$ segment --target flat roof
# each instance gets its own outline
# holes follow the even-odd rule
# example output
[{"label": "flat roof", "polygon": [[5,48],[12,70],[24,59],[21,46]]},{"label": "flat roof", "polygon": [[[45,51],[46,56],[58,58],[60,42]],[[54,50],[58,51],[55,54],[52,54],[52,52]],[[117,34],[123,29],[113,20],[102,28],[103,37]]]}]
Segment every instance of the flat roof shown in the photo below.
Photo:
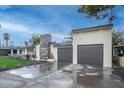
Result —
[{"label": "flat roof", "polygon": [[57,43],[53,43],[54,47],[67,47],[72,46],[72,41],[64,41],[66,42]]},{"label": "flat roof", "polygon": [[100,30],[112,29],[113,25],[114,24],[105,24],[107,25],[103,25],[90,27],[77,29],[73,29],[72,32],[73,34],[80,33],[93,31]]},{"label": "flat roof", "polygon": [[1,47],[0,48],[1,49],[7,50],[11,48]]}]

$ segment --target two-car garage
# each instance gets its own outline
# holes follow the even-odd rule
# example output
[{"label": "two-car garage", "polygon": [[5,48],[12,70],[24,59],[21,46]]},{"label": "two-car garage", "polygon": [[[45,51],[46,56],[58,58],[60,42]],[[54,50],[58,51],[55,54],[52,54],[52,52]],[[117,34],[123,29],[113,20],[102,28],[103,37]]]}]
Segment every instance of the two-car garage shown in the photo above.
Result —
[{"label": "two-car garage", "polygon": [[[78,64],[88,65],[92,65],[103,66],[103,44],[93,44],[89,45],[78,45],[77,48],[77,54],[78,52],[77,56],[77,60]],[[72,46],[68,47],[64,46],[65,47],[59,47],[58,50],[58,67],[62,67],[64,66],[72,63],[72,59],[73,53]]]}]

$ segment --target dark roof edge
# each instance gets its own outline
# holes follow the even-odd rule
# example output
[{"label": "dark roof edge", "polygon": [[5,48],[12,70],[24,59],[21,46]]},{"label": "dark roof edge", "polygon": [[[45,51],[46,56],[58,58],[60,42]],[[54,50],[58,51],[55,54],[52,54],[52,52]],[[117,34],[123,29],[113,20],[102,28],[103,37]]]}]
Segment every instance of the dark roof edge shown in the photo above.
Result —
[{"label": "dark roof edge", "polygon": [[24,47],[26,46],[22,47],[12,47],[9,49],[20,49],[31,48],[35,48],[35,46],[30,46]]},{"label": "dark roof edge", "polygon": [[7,49],[7,50],[11,48],[0,47],[0,49]]},{"label": "dark roof edge", "polygon": [[90,27],[78,29],[74,29],[73,28],[72,33],[79,33],[86,32],[99,30],[112,29],[113,25],[114,24],[105,24],[107,25],[102,25],[98,26]]},{"label": "dark roof edge", "polygon": [[72,45],[54,45],[54,47],[72,47]]}]

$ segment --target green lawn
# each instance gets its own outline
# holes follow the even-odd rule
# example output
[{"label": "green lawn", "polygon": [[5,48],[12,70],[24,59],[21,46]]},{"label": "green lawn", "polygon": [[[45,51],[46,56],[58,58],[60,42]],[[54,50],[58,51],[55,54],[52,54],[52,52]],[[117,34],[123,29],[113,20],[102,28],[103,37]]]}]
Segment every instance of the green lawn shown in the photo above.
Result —
[{"label": "green lawn", "polygon": [[22,60],[9,57],[4,56],[0,56],[0,69],[8,69],[22,66],[28,65],[34,63],[32,61]]}]

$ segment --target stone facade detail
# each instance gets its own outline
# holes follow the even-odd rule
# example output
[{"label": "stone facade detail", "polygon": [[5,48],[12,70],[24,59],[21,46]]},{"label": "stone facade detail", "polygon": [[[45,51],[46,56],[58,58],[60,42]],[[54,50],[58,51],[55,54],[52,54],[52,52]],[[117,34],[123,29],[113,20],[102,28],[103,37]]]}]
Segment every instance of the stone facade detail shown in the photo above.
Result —
[{"label": "stone facade detail", "polygon": [[46,35],[41,35],[40,38],[41,39],[40,42],[40,59],[47,59],[48,58],[49,48],[49,44],[51,41],[51,35],[49,34],[44,34]]}]

